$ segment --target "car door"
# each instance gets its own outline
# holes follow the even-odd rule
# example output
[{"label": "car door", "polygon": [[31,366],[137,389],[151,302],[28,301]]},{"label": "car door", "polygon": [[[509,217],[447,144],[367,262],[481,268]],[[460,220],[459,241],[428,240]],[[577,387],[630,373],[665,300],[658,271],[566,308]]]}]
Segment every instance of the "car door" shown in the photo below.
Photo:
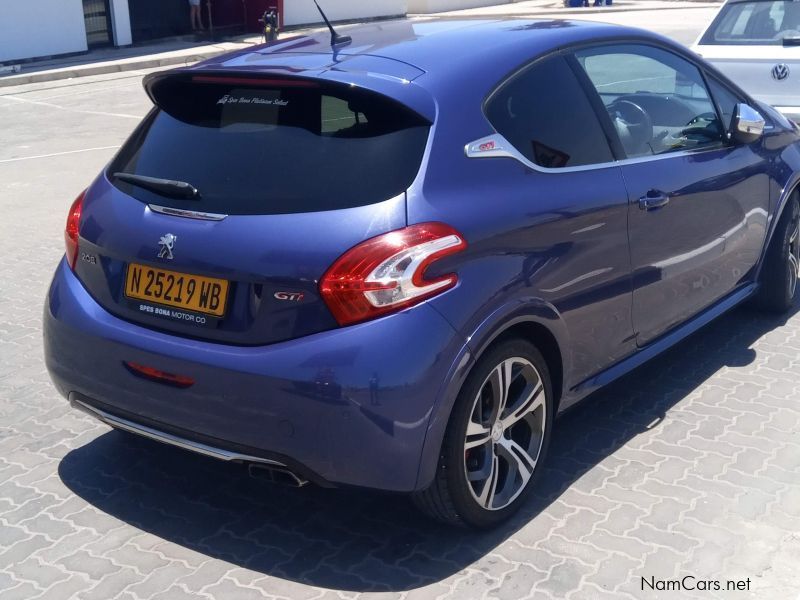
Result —
[{"label": "car door", "polygon": [[[631,284],[627,232],[627,193],[621,171],[612,152],[599,116],[566,59],[561,54],[540,59],[512,75],[491,94],[485,105],[485,116],[499,135],[470,145],[469,157],[482,158],[485,149],[504,148],[519,161],[482,162],[469,168],[477,179],[469,186],[481,190],[488,175],[476,169],[498,169],[491,178],[497,182],[493,190],[491,219],[502,218],[508,231],[501,238],[494,232],[492,244],[504,249],[503,253],[522,255],[519,277],[513,285],[524,298],[534,293],[561,314],[570,339],[567,349],[572,377],[579,382],[635,351],[630,315]],[[477,285],[486,287],[486,277],[483,273]]]},{"label": "car door", "polygon": [[617,44],[579,50],[574,55],[603,102],[624,158],[621,163],[629,195],[628,222],[633,278],[632,317],[638,345],[642,346],[692,317],[747,282],[759,257],[766,231],[769,203],[769,188],[766,162],[757,151],[759,143],[738,146],[728,140],[727,128],[700,69],[687,59],[665,49],[644,44]]}]

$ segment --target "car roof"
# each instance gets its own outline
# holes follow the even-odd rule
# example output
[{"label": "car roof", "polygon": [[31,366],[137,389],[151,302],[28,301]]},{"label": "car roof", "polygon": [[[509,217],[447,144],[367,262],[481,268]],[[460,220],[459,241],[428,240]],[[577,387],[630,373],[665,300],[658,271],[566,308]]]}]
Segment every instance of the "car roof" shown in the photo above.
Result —
[{"label": "car roof", "polygon": [[[612,26],[599,23],[562,20],[465,19],[407,20],[364,25],[346,29],[345,33],[353,38],[352,44],[341,49],[340,54],[368,54],[386,57],[414,65],[428,73],[443,69],[449,70],[487,54],[495,56],[511,55],[518,59],[520,49],[543,53],[571,41],[591,38]],[[299,40],[297,44],[288,44],[286,51],[296,46],[314,46],[315,50],[325,52],[330,48],[330,36],[325,32]]]},{"label": "car roof", "polygon": [[553,19],[432,19],[382,21],[347,27],[337,27],[338,33],[351,36],[352,43],[332,49],[328,30],[308,35],[300,35],[222,55],[180,70],[249,73],[272,75],[307,77],[360,86],[394,98],[432,121],[436,112],[436,105],[446,97],[448,102],[470,101],[484,96],[506,76],[534,58],[573,44],[618,39],[644,39],[676,46],[664,37],[646,31],[607,23]]},{"label": "car roof", "polygon": [[[326,57],[330,68],[348,70],[347,61],[357,56],[389,59],[433,76],[443,76],[458,71],[472,71],[475,64],[488,60],[498,68],[507,65],[510,69],[531,57],[574,43],[597,39],[630,36],[631,33],[659,37],[644,31],[617,25],[587,21],[573,21],[557,19],[539,20],[506,18],[502,19],[409,19],[371,23],[357,26],[336,28],[339,32],[352,37],[353,42],[334,51],[330,45],[330,34],[326,31],[294,37],[227,55],[202,64],[223,68],[271,69],[293,54],[317,54],[317,67],[322,57]],[[398,69],[385,66],[391,76]],[[371,68],[381,68],[375,63]]]}]

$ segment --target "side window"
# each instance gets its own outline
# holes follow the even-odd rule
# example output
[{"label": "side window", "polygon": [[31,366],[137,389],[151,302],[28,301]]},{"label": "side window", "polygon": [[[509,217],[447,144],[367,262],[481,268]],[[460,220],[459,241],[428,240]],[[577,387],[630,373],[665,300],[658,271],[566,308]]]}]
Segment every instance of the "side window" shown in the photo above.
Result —
[{"label": "side window", "polygon": [[743,8],[737,13],[733,11],[732,12],[727,20],[725,29],[730,31],[730,35],[735,36],[742,36],[745,34],[746,28],[755,6],[753,3],[743,4]]},{"label": "side window", "polygon": [[564,58],[559,56],[542,60],[504,84],[491,96],[486,107],[486,116],[495,129],[502,135],[520,152],[532,162],[546,168],[561,168],[610,162],[614,160],[604,133],[594,111],[581,86]]},{"label": "side window", "polygon": [[649,46],[628,44],[581,50],[575,54],[604,103],[623,147],[629,157],[641,157],[678,151],[719,147],[725,142],[725,131],[699,70],[691,63],[672,53]]},{"label": "side window", "polygon": [[723,128],[726,132],[730,131],[733,116],[737,104],[743,101],[726,87],[721,84],[712,78],[708,78],[708,82],[711,93],[716,102],[721,114]]}]

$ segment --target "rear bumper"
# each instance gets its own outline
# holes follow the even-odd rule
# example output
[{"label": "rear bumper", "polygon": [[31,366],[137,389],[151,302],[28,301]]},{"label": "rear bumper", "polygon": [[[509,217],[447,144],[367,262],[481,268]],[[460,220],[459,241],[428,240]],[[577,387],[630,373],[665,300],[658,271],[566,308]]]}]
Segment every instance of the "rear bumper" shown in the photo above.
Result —
[{"label": "rear bumper", "polygon": [[[141,418],[134,415],[124,417],[99,407],[97,401],[73,392],[69,394],[69,400],[72,407],[82,411],[113,428],[129,432],[159,442],[223,461],[242,463],[252,467],[260,467],[282,473],[285,479],[292,479],[295,487],[301,487],[310,481],[304,475],[309,472],[304,470],[302,466],[289,466],[290,461],[279,457],[267,458],[259,452],[238,451],[219,447],[219,442],[215,441],[200,442],[195,439],[196,435],[189,432],[181,433],[176,432],[172,433],[153,428],[143,423]],[[317,478],[316,482],[323,485],[327,483]],[[315,479],[314,474],[308,474]]]},{"label": "rear bumper", "polygon": [[[236,347],[186,339],[144,328],[114,317],[97,305],[63,261],[55,274],[44,311],[45,360],[58,391],[110,425],[222,459],[265,464],[275,463],[318,483],[341,484],[396,491],[412,491],[425,484],[418,481],[421,463],[436,459],[437,452],[423,451],[430,421],[436,416],[452,367],[466,353],[465,342],[438,313],[425,304],[389,317],[266,347]],[[124,367],[127,360],[193,378],[196,384],[187,389],[178,389],[137,377]]]}]

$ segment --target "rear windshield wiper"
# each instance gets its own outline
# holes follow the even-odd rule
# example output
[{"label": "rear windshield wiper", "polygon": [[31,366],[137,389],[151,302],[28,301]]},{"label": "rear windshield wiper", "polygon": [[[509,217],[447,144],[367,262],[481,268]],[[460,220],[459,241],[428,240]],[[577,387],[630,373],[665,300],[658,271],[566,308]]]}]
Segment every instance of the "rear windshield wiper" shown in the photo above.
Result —
[{"label": "rear windshield wiper", "polygon": [[186,182],[157,178],[133,174],[119,172],[114,174],[113,177],[121,181],[152,191],[164,196],[180,199],[200,199],[200,194],[197,188]]},{"label": "rear windshield wiper", "polygon": [[800,37],[796,36],[790,37],[789,36],[782,38],[783,47],[784,46],[800,46]]}]

